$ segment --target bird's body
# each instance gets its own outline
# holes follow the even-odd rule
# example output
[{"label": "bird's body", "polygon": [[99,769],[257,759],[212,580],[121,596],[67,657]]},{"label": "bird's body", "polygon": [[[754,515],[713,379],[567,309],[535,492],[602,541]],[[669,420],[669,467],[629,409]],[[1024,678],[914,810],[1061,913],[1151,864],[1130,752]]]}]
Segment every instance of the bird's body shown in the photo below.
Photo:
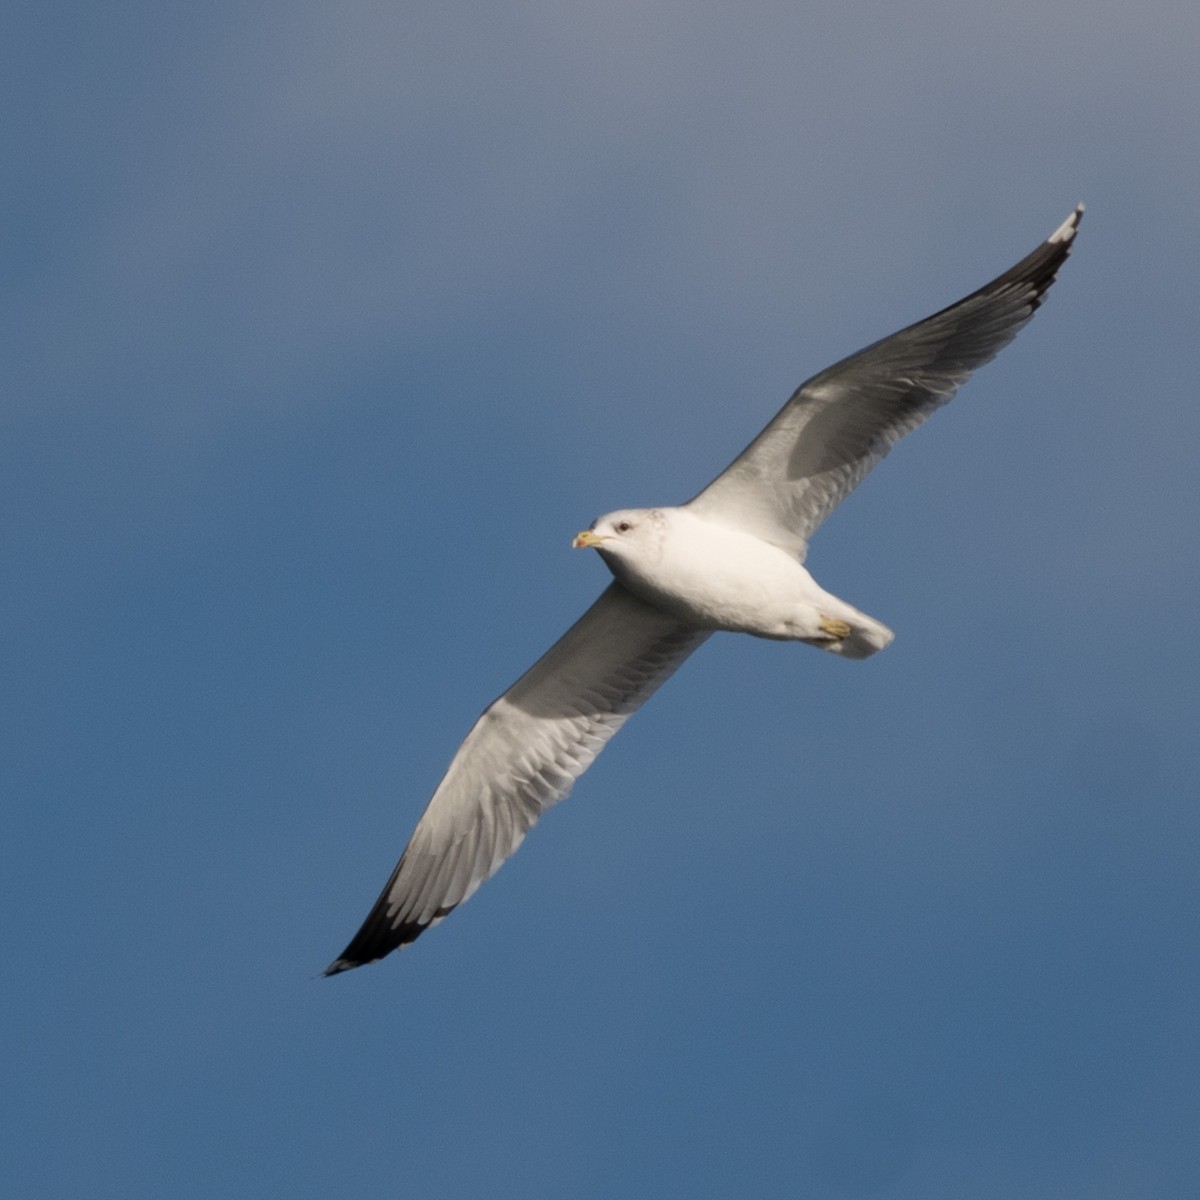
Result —
[{"label": "bird's body", "polygon": [[803,641],[849,657],[863,658],[886,646],[894,636],[886,627],[824,590],[815,581],[794,552],[730,524],[696,514],[685,506],[621,511],[598,519],[589,532],[600,540],[596,548],[616,578],[641,599],[699,629],[744,633],[768,639]]},{"label": "bird's body", "polygon": [[747,448],[699,494],[682,507],[616,510],[576,536],[575,546],[597,548],[616,579],[566,634],[480,716],[451,762],[384,889],[357,934],[326,975],[369,963],[414,940],[472,894],[514,851],[543,811],[561,799],[621,725],[694,650],[716,630],[805,642],[850,658],[865,658],[891,643],[891,630],[820,588],[804,566],[810,535],[897,441],[950,399],[972,372],[995,356],[1032,317],[1069,253],[1082,213],[1081,205],[1039,247],[1002,275],[969,296],[829,367],[803,384]]}]

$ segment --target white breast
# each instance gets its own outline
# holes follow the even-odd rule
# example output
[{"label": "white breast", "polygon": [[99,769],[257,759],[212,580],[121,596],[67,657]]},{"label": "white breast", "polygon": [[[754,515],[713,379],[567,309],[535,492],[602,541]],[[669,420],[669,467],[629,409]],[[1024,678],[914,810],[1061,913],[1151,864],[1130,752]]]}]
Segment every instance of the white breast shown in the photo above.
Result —
[{"label": "white breast", "polygon": [[653,554],[623,554],[608,561],[611,569],[632,591],[660,608],[700,627],[744,632],[774,638],[812,637],[819,632],[817,609],[827,597],[794,555],[745,531],[699,517],[685,509],[662,509],[663,526]]}]

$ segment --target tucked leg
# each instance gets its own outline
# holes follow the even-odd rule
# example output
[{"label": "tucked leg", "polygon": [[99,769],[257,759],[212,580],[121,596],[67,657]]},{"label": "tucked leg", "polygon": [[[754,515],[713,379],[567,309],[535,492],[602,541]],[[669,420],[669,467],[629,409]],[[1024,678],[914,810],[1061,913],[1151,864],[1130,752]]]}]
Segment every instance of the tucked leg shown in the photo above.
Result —
[{"label": "tucked leg", "polygon": [[834,639],[839,640],[846,638],[852,631],[851,625],[844,621],[822,615],[819,624],[820,629]]}]

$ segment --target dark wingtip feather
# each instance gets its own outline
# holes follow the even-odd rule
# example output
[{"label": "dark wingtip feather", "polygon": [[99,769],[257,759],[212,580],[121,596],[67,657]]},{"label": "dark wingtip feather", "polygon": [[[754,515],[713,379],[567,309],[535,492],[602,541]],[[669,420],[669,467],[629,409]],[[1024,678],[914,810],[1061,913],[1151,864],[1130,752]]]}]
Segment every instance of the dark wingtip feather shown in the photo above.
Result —
[{"label": "dark wingtip feather", "polygon": [[1062,223],[1049,237],[1041,247],[1027,258],[1026,262],[1044,257],[1044,266],[1031,279],[1039,288],[1033,303],[1034,308],[1038,307],[1044,297],[1044,293],[1053,282],[1059,269],[1070,253],[1084,213],[1084,205],[1081,201]]},{"label": "dark wingtip feather", "polygon": [[1084,203],[1079,203],[1067,218],[1050,235],[1041,245],[1012,268],[980,291],[993,292],[1015,284],[1034,288],[1029,303],[1031,312],[1040,307],[1050,286],[1054,283],[1059,270],[1070,254],[1084,211]]},{"label": "dark wingtip feather", "polygon": [[385,890],[357,933],[338,958],[322,972],[322,977],[328,977],[378,961],[392,952],[413,942],[427,929],[450,913],[456,905],[439,908],[427,922],[396,922],[389,916],[387,898],[389,888]]},{"label": "dark wingtip feather", "polygon": [[323,976],[327,977],[378,961],[393,951],[415,940],[428,926],[424,924],[406,923],[394,927],[387,921],[386,914],[373,911],[355,936],[338,958],[325,969]]},{"label": "dark wingtip feather", "polygon": [[1022,325],[1041,306],[1050,287],[1055,281],[1058,271],[1069,256],[1084,210],[1084,203],[1079,203],[1063,223],[1052,232],[1049,237],[1010,269],[962,299],[941,310],[912,328],[932,324],[953,310],[982,298],[989,298],[1004,294],[1019,296],[1020,302],[1028,306],[1028,312],[1024,314]]}]

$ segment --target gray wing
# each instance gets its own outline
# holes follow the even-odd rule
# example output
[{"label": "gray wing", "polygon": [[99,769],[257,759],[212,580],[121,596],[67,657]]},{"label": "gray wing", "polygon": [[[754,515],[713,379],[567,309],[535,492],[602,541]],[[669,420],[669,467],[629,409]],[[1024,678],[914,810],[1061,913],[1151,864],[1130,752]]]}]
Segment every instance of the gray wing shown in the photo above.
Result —
[{"label": "gray wing", "polygon": [[454,757],[381,895],[353,940],[324,973],[330,975],[373,961],[414,940],[465,900],[513,854],[542,812],[568,795],[574,783],[624,722],[709,634],[660,613],[614,581],[581,618],[529,671],[483,712]]},{"label": "gray wing", "polygon": [[936,408],[949,401],[974,370],[991,360],[1032,317],[1068,255],[1084,209],[1081,204],[1044,243],[1008,271],[959,302],[836,363],[804,383],[771,422],[728,468],[688,503],[694,511],[754,531],[764,539],[789,548],[803,558],[811,534],[902,436],[919,426]]}]

